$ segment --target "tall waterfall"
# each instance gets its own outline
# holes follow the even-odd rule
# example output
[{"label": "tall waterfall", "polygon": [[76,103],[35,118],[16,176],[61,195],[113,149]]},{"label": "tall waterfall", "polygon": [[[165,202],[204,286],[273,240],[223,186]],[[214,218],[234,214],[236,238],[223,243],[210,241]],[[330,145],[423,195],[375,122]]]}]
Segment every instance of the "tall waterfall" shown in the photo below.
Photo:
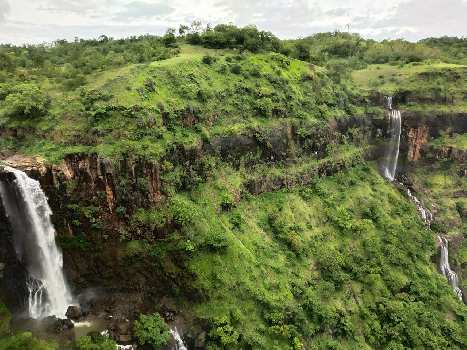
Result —
[{"label": "tall waterfall", "polygon": [[52,213],[45,195],[40,186],[39,182],[29,178],[24,172],[5,166],[6,171],[14,175],[14,181],[10,183],[0,181],[0,196],[4,205],[7,216],[13,229],[15,250],[18,257],[24,264],[29,274],[28,289],[29,293],[28,300],[28,309],[30,317],[38,319],[53,315],[64,319],[68,306],[72,303],[72,297],[64,277],[62,255],[55,242],[55,231],[50,217]]},{"label": "tall waterfall", "polygon": [[392,182],[395,178],[396,172],[399,153],[400,140],[401,130],[401,113],[399,110],[393,109],[392,97],[385,97],[385,104],[388,110],[388,114],[390,123],[389,128],[390,140],[387,148],[385,154],[382,167],[383,173],[384,176]]},{"label": "tall waterfall", "polygon": [[455,293],[462,302],[462,297],[463,295],[461,290],[458,286],[458,277],[456,273],[452,270],[451,270],[449,262],[448,242],[446,238],[439,236],[438,235],[438,239],[440,243],[440,258],[439,267],[443,275],[447,278],[449,283],[452,287]]}]

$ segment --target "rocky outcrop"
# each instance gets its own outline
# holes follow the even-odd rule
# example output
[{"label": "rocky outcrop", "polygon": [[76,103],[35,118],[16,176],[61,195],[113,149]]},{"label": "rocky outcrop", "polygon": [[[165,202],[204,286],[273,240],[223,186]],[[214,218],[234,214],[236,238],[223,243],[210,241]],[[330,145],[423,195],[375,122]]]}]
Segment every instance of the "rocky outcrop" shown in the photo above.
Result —
[{"label": "rocky outcrop", "polygon": [[423,125],[416,128],[411,128],[408,132],[408,152],[407,157],[409,161],[418,161],[421,156],[421,150],[424,145],[428,142],[429,126]]},{"label": "rocky outcrop", "polygon": [[409,165],[423,159],[438,159],[445,155],[449,155],[450,159],[463,159],[462,152],[446,149],[443,151],[436,149],[429,145],[429,142],[445,134],[462,134],[467,132],[467,113],[441,113],[423,114],[411,111],[402,111],[402,127],[399,162],[397,167],[402,170]]},{"label": "rocky outcrop", "polygon": [[3,300],[8,306],[11,312],[15,313],[23,310],[27,299],[28,291],[26,285],[26,283],[28,276],[27,270],[20,260],[18,260],[13,243],[12,231],[9,223],[6,218],[1,200],[0,201],[0,262],[2,269],[1,268],[0,285],[0,294]]},{"label": "rocky outcrop", "polygon": [[[378,151],[366,152],[366,145],[382,138],[386,125],[384,118],[369,118],[362,116],[312,124],[299,121],[293,123],[285,122],[277,127],[266,129],[250,129],[238,134],[217,136],[190,147],[176,145],[161,159],[157,161],[128,156],[124,159],[111,161],[96,154],[77,153],[66,156],[62,163],[53,165],[45,163],[42,159],[16,155],[2,158],[4,163],[27,172],[29,176],[39,180],[53,210],[53,219],[59,241],[63,249],[65,272],[75,290],[81,290],[98,285],[126,296],[138,295],[138,309],[144,308],[146,298],[151,295],[151,300],[168,296],[174,291],[181,290],[188,295],[185,299],[192,300],[200,297],[192,287],[193,277],[185,266],[187,255],[179,252],[165,252],[164,257],[158,260],[148,255],[132,259],[125,244],[128,240],[143,241],[155,246],[178,228],[169,220],[159,227],[141,226],[134,225],[134,218],[138,210],[153,210],[164,206],[167,198],[174,191],[187,191],[209,175],[210,166],[206,160],[211,156],[216,156],[234,167],[245,164],[253,169],[256,164],[285,167],[301,164],[310,159],[312,166],[298,167],[296,172],[286,172],[251,174],[244,184],[244,188],[253,195],[285,188],[308,184],[317,177],[335,174],[345,168],[362,161],[363,157],[378,157]],[[413,160],[423,157],[424,144],[435,133],[430,120],[419,124],[408,117],[404,118],[407,150]],[[362,146],[362,153],[352,158],[330,161],[334,145],[350,142]],[[0,209],[0,239],[7,239],[9,231],[6,225],[6,219]],[[20,264],[10,261],[4,275],[21,274]],[[169,176],[176,166],[180,171],[180,177],[173,182]],[[0,248],[0,254],[5,261],[9,255]],[[187,124],[195,123],[193,118],[188,118]],[[5,242],[5,250],[14,251]],[[433,120],[435,128],[438,122]]]}]

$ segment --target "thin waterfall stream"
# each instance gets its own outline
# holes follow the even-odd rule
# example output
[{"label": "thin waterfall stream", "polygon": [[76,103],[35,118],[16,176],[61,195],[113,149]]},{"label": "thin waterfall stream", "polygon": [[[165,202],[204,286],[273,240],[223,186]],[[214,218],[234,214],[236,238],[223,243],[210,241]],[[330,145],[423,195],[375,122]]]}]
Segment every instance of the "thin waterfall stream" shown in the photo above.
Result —
[{"label": "thin waterfall stream", "polygon": [[463,293],[459,287],[459,283],[457,274],[452,270],[451,270],[449,262],[449,257],[448,242],[446,238],[439,236],[438,235],[438,239],[440,244],[440,257],[439,268],[442,273],[448,280],[458,298],[462,301],[463,299]]},{"label": "thin waterfall stream", "polygon": [[63,273],[63,261],[62,254],[55,242],[55,231],[51,219],[52,212],[47,202],[47,198],[42,190],[38,181],[30,178],[23,172],[10,167],[4,167],[5,171],[13,175],[13,181],[0,181],[0,196],[8,218],[12,227],[14,244],[17,256],[27,269],[29,276],[27,287],[29,292],[27,305],[29,317],[37,319],[53,316],[64,318],[68,307],[72,302],[72,296]]},{"label": "thin waterfall stream", "polygon": [[[458,298],[462,301],[463,299],[463,294],[459,286],[459,282],[457,274],[451,268],[449,263],[449,259],[448,240],[442,236],[438,235],[437,237],[440,244],[440,255],[439,268],[442,274],[447,278],[448,282],[452,287],[454,291]],[[412,193],[410,189],[406,188],[407,195],[411,201],[415,204],[420,215],[423,221],[430,227],[433,220],[433,216],[430,210],[424,207],[421,201],[414,195]],[[401,183],[399,184],[405,188],[404,184]]]},{"label": "thin waterfall stream", "polygon": [[390,95],[389,97],[385,97],[385,105],[388,110],[389,122],[390,122],[388,131],[390,135],[390,140],[387,148],[385,154],[382,166],[383,174],[389,181],[394,181],[396,174],[399,153],[401,130],[401,113],[398,109],[393,109],[393,99]]}]

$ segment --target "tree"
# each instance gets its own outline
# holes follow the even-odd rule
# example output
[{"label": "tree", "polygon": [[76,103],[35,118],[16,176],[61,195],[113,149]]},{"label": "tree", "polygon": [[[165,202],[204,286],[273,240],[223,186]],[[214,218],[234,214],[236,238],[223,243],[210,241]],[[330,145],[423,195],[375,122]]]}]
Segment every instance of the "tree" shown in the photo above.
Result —
[{"label": "tree", "polygon": [[183,36],[189,32],[190,29],[191,28],[186,25],[180,25],[179,27],[179,31],[178,31],[180,36]]},{"label": "tree", "polygon": [[168,343],[170,339],[171,335],[170,330],[168,326],[163,319],[157,312],[151,315],[140,314],[139,318],[135,321],[134,328],[134,333],[140,345],[150,345],[154,350],[160,349]]},{"label": "tree", "polygon": [[50,98],[44,93],[40,89],[37,85],[30,83],[25,83],[14,86],[6,96],[3,104],[4,108],[2,114],[7,117],[34,118],[42,116],[47,113],[50,102]]},{"label": "tree", "polygon": [[163,38],[162,37],[163,42],[166,47],[176,47],[177,45],[177,40],[175,34],[176,30],[173,28],[169,28]]},{"label": "tree", "polygon": [[310,61],[311,56],[309,48],[305,45],[301,43],[298,43],[295,47],[296,53],[296,57],[300,60],[308,62]]}]

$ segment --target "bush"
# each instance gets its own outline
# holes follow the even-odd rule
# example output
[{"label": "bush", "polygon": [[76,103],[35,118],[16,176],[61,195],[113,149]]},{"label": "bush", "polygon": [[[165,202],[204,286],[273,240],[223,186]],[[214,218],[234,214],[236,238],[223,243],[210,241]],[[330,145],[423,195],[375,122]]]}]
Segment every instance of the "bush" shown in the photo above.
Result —
[{"label": "bush", "polygon": [[[8,337],[0,338],[0,350],[55,350],[58,348],[56,344],[50,343],[37,339],[33,337],[32,333],[28,332],[23,333]],[[116,349],[114,347],[112,350]]]},{"label": "bush", "polygon": [[17,85],[7,93],[3,103],[4,107],[2,114],[7,117],[33,118],[42,116],[47,113],[50,100],[48,96],[42,92],[37,85],[28,83],[26,83]]},{"label": "bush", "polygon": [[139,318],[135,321],[134,328],[134,333],[140,345],[148,345],[155,349],[160,349],[165,346],[169,342],[171,335],[170,330],[168,326],[163,319],[158,313],[155,313],[151,315],[146,315],[140,314]]},{"label": "bush", "polygon": [[231,72],[234,74],[240,74],[241,72],[241,66],[239,65],[235,65],[231,67]]},{"label": "bush", "polygon": [[100,335],[95,337],[87,336],[81,337],[76,340],[73,346],[74,350],[116,350],[116,345],[115,341],[109,338]]},{"label": "bush", "polygon": [[0,303],[0,337],[5,335],[9,333],[10,329],[11,314],[10,313],[6,306],[2,303]]},{"label": "bush", "polygon": [[170,210],[173,217],[174,222],[181,226],[186,226],[194,222],[194,220],[198,217],[199,213],[197,207],[193,202],[182,196],[176,196],[171,199],[170,204]]},{"label": "bush", "polygon": [[227,317],[222,317],[214,322],[213,328],[209,331],[209,336],[214,339],[223,346],[228,346],[237,344],[239,336],[239,334],[230,323]]},{"label": "bush", "polygon": [[216,58],[210,55],[206,55],[202,58],[202,62],[205,64],[211,65],[212,64],[216,62]]}]

